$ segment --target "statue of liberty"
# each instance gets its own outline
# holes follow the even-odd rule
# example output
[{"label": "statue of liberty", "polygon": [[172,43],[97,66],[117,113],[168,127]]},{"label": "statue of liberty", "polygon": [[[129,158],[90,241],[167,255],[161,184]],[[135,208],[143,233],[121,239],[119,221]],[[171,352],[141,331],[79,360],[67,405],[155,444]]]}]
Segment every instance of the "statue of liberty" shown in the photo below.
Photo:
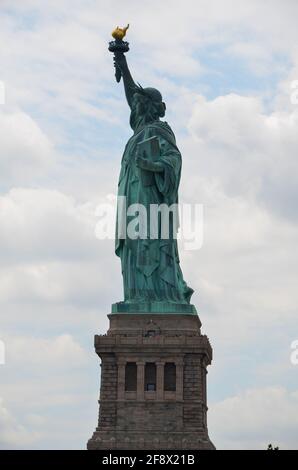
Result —
[{"label": "statue of liberty", "polygon": [[[159,91],[154,88],[143,88],[135,83],[129,70],[124,54],[117,52],[114,57],[117,82],[122,75],[127,102],[130,108],[130,125],[134,133],[127,143],[123,154],[118,185],[118,199],[125,199],[125,209],[142,205],[147,211],[146,219],[147,235],[130,237],[119,228],[119,219],[126,220],[125,229],[127,229],[133,215],[126,214],[124,219],[118,209],[116,229],[115,251],[121,262],[124,292],[124,301],[113,305],[113,310],[122,304],[118,311],[182,312],[195,312],[195,307],[189,303],[193,291],[184,280],[180,266],[176,235],[178,228],[173,211],[168,212],[169,227],[168,236],[163,236],[160,211],[155,221],[150,219],[150,206],[165,205],[169,208],[178,204],[178,193],[181,171],[181,155],[176,143],[174,134],[168,123],[160,120],[165,114],[166,106]],[[151,228],[156,228],[154,237],[149,236]]]}]

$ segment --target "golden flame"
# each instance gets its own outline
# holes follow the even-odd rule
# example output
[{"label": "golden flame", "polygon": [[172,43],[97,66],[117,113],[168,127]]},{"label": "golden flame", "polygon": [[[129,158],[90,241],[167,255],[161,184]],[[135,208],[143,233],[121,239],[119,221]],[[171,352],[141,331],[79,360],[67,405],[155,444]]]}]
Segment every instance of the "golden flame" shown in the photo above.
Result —
[{"label": "golden flame", "polygon": [[117,40],[121,40],[125,37],[127,29],[129,28],[129,23],[127,26],[123,28],[119,28],[118,26],[114,29],[112,33],[112,37]]}]

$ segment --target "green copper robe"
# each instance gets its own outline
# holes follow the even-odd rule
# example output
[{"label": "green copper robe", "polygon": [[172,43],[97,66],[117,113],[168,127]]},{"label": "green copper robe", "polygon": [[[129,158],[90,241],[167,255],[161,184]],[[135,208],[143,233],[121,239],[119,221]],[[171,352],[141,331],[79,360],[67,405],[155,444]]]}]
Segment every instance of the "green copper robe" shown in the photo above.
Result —
[{"label": "green copper robe", "polygon": [[[157,120],[136,129],[134,134],[129,140],[125,148],[121,164],[121,170],[118,185],[118,196],[126,196],[126,209],[132,204],[143,204],[147,209],[148,214],[150,214],[150,204],[166,204],[170,206],[178,202],[178,190],[181,172],[181,155],[176,145],[175,137],[169,125],[165,122]],[[158,224],[158,239],[144,238],[130,239],[129,237],[123,238],[116,223],[116,233],[115,252],[121,259],[124,290],[124,301],[128,303],[136,303],[160,301],[183,304],[189,304],[193,289],[187,286],[180,268],[177,241],[175,237],[171,236],[167,239],[161,237],[160,218]],[[150,186],[144,186],[140,175],[141,169],[136,166],[137,143],[153,136],[158,136],[161,157],[157,160],[164,166],[164,172],[154,172],[154,184]],[[170,221],[170,236],[173,228],[173,217]],[[148,217],[148,235],[150,227],[150,221]],[[127,224],[132,219],[127,216]],[[119,218],[119,206],[117,216]]]}]

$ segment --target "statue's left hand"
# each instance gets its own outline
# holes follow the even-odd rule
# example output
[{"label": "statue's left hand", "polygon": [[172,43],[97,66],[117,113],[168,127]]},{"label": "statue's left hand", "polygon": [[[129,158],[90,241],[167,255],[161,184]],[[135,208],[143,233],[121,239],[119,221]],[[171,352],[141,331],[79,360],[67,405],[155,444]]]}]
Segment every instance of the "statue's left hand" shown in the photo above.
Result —
[{"label": "statue's left hand", "polygon": [[153,162],[146,158],[145,158],[138,156],[136,159],[136,163],[137,167],[147,171],[162,172],[163,170],[163,166],[161,163],[157,162]]}]

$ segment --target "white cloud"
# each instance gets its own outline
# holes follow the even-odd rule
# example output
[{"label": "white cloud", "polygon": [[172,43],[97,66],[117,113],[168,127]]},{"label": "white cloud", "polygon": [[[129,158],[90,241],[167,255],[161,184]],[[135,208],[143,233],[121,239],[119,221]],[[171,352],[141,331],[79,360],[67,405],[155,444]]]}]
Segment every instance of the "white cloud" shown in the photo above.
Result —
[{"label": "white cloud", "polygon": [[48,370],[44,372],[47,376],[50,367],[55,371],[67,368],[76,368],[86,364],[87,356],[86,352],[74,339],[71,335],[66,333],[53,338],[42,338],[31,336],[4,336],[5,343],[7,346],[7,355],[6,360],[8,365],[13,364],[15,366],[23,364],[23,367],[29,368],[34,367],[34,368],[44,366]]},{"label": "white cloud", "polygon": [[55,190],[23,188],[15,188],[0,198],[0,223],[1,229],[0,238],[4,256],[8,262],[18,262],[37,259],[42,260],[49,260],[74,259],[91,256],[94,251],[96,242],[94,233],[96,222],[95,212],[96,202],[79,204],[72,197]]},{"label": "white cloud", "polygon": [[[72,439],[61,442],[65,426],[72,426],[75,419],[79,420],[80,410],[84,409],[89,401],[96,406],[96,396],[97,392],[92,383],[92,390],[90,385],[93,379],[98,383],[98,361],[94,355],[92,376],[86,372],[86,367],[91,356],[71,334],[66,333],[58,336],[48,337],[41,337],[37,335],[19,335],[5,334],[4,338],[7,346],[7,361],[1,372],[0,431],[0,448],[6,449],[39,448],[51,448],[54,441],[59,448],[72,447]],[[86,441],[88,429],[93,429],[92,415],[86,411],[84,422],[79,433],[86,433]],[[76,443],[79,447],[83,448],[85,444]],[[19,373],[15,377],[15,369]]]},{"label": "white cloud", "polygon": [[228,449],[266,449],[269,443],[279,446],[283,450],[297,448],[298,404],[298,391],[290,392],[281,387],[270,387],[261,389],[251,389],[212,405],[209,412],[209,425],[210,433],[215,444],[217,440],[221,443],[218,447]]},{"label": "white cloud", "polygon": [[259,99],[231,94],[208,101],[199,96],[193,108],[188,127],[192,136],[193,148],[201,156],[202,170],[206,176],[214,178],[223,187],[225,192],[233,196],[256,197],[272,211],[286,218],[297,218],[297,212],[293,202],[297,199],[298,162],[296,155],[298,144],[298,109],[287,112],[275,111],[269,113],[265,112]]},{"label": "white cloud", "polygon": [[41,438],[41,433],[34,431],[32,431],[21,424],[19,424],[9,411],[4,405],[2,398],[0,396],[0,449],[21,448],[32,445],[35,442]]},{"label": "white cloud", "polygon": [[[118,285],[113,280],[118,264],[114,252],[114,240],[97,240],[95,231],[98,220],[96,208],[100,202],[107,202],[106,198],[80,203],[70,196],[55,190],[20,188],[15,188],[0,198],[0,241],[2,249],[2,264],[0,268],[0,299],[6,306],[3,312],[13,300],[18,303],[44,302],[48,305],[66,303],[73,306],[78,305],[97,304],[107,296],[111,295],[110,303],[117,300],[120,295],[116,290],[120,285],[120,275]],[[103,285],[105,280],[110,285]],[[105,270],[101,270],[104,264]]]},{"label": "white cloud", "polygon": [[37,176],[40,176],[46,172],[53,161],[53,149],[49,140],[34,120],[26,113],[19,111],[13,111],[5,112],[0,109],[1,148],[0,159],[0,171],[3,182],[6,186],[10,184],[22,184],[27,183]]}]

